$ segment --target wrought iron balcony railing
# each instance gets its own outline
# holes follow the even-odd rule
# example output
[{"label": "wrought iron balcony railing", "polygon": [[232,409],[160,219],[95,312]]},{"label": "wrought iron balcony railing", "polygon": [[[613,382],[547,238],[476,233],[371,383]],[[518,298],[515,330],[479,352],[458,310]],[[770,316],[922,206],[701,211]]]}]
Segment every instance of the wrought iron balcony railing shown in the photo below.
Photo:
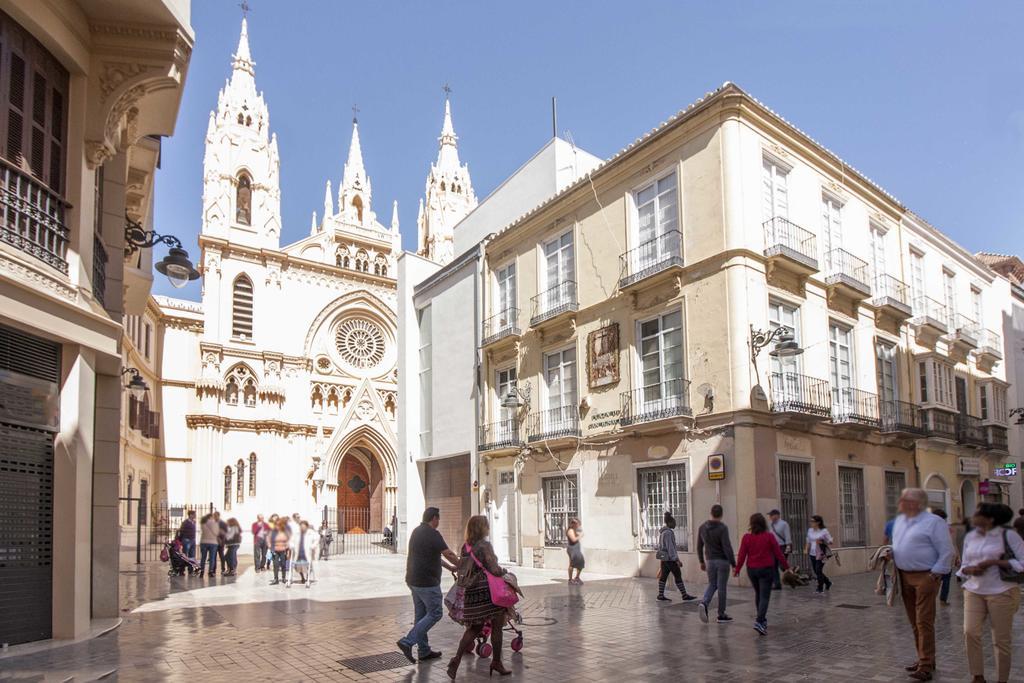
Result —
[{"label": "wrought iron balcony railing", "polygon": [[908,313],[912,310],[908,285],[893,276],[886,274],[882,274],[875,277],[873,294],[875,306],[892,306],[906,310]]},{"label": "wrought iron balcony railing", "polygon": [[523,445],[523,441],[520,431],[520,420],[513,418],[508,418],[483,425],[478,428],[478,450],[482,452],[505,448],[517,448]]},{"label": "wrought iron balcony railing", "polygon": [[960,313],[954,313],[949,315],[947,324],[950,335],[955,339],[971,346],[977,346],[979,337],[981,331],[976,321]]},{"label": "wrought iron balcony railing", "polygon": [[520,335],[519,322],[520,309],[516,308],[508,308],[483,320],[482,345],[486,346],[507,337]]},{"label": "wrought iron balcony railing", "polygon": [[944,332],[948,330],[948,315],[946,307],[944,304],[932,298],[921,295],[914,300],[913,305],[915,316],[912,321],[915,324],[920,326],[927,325],[938,329]]},{"label": "wrought iron balcony railing", "polygon": [[1008,452],[1008,435],[1007,428],[993,425],[987,426],[987,447],[991,450],[995,450]]},{"label": "wrought iron balcony railing", "polygon": [[896,400],[882,400],[879,405],[880,409],[880,430],[884,433],[894,433],[898,432],[914,434],[924,434],[925,430],[921,408],[913,403]]},{"label": "wrought iron balcony railing", "polygon": [[649,422],[676,417],[692,415],[689,399],[690,380],[676,379],[621,393],[621,406],[620,425],[630,425]]},{"label": "wrought iron balcony railing", "polygon": [[941,438],[951,440],[956,440],[957,433],[956,418],[956,414],[935,408],[923,409],[922,413],[926,434],[930,437]]},{"label": "wrought iron balcony railing", "polygon": [[987,445],[985,430],[979,417],[959,413],[956,417],[956,436],[958,443],[982,447]]},{"label": "wrought iron balcony railing", "polygon": [[682,267],[682,236],[678,230],[671,230],[626,252],[620,256],[620,287],[624,288],[674,266]]},{"label": "wrought iron balcony railing", "polygon": [[827,418],[831,414],[832,398],[828,381],[793,372],[778,372],[770,374],[771,394],[771,410],[775,412],[798,413]]},{"label": "wrought iron balcony railing", "polygon": [[563,281],[557,285],[531,298],[533,306],[533,313],[531,319],[531,326],[535,326],[545,321],[567,312],[578,310],[577,289],[575,281]]},{"label": "wrought iron balcony railing", "polygon": [[105,308],[106,280],[106,265],[108,261],[108,255],[105,247],[102,241],[98,235],[94,235],[92,283],[93,289],[93,298]]},{"label": "wrought iron balcony railing", "polygon": [[0,166],[0,239],[27,254],[42,261],[62,273],[68,273],[67,252],[70,233],[65,221],[66,201],[30,175],[3,162]]},{"label": "wrought iron balcony railing", "polygon": [[826,283],[832,285],[844,285],[868,294],[871,292],[868,263],[842,248],[834,248],[826,254]]},{"label": "wrought iron balcony railing", "polygon": [[1003,342],[1000,334],[990,329],[982,329],[979,335],[979,344],[978,348],[981,353],[988,354],[1000,360],[1003,356]]},{"label": "wrought iron balcony railing", "polygon": [[581,433],[578,408],[575,404],[536,412],[529,416],[527,429],[528,441],[532,442],[542,440],[564,437],[579,437]]},{"label": "wrought iron balcony railing", "polygon": [[768,257],[781,256],[789,258],[801,263],[813,271],[818,271],[816,238],[814,234],[782,217],[774,217],[763,223],[765,246],[764,254]]},{"label": "wrought iron balcony railing", "polygon": [[860,424],[870,426],[879,426],[879,413],[878,398],[875,394],[848,387],[832,388],[833,399],[832,412],[832,422],[839,424]]}]

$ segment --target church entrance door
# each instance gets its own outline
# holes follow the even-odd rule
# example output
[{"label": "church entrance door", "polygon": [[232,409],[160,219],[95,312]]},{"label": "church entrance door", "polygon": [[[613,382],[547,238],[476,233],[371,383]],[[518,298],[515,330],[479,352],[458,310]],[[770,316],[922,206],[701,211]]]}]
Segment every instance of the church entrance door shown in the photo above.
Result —
[{"label": "church entrance door", "polygon": [[338,521],[344,533],[366,533],[370,530],[371,488],[371,480],[365,466],[355,456],[347,455],[342,460],[339,473],[338,498],[337,502],[339,517]]}]

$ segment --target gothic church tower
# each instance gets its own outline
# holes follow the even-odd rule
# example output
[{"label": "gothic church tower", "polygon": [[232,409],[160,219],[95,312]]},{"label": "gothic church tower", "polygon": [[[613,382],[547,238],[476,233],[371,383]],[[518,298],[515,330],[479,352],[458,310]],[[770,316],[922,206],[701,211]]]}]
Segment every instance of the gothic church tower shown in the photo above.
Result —
[{"label": "gothic church tower", "polygon": [[432,165],[426,181],[426,201],[420,201],[418,220],[418,254],[443,265],[454,259],[453,227],[478,205],[477,199],[473,191],[468,166],[460,163],[457,145],[457,138],[452,123],[450,101],[446,97],[444,120],[440,137],[437,161]]},{"label": "gothic church tower", "polygon": [[262,92],[257,91],[247,32],[247,22],[243,17],[238,47],[233,59],[231,77],[219,94],[217,111],[211,113],[205,142],[202,234],[253,247],[279,249],[281,228],[278,148],[276,135],[270,135],[268,110]]}]

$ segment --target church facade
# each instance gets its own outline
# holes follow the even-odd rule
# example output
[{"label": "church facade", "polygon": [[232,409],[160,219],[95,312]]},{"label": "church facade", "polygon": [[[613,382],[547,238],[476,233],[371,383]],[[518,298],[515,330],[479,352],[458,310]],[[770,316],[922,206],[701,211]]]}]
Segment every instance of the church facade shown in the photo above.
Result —
[{"label": "church facade", "polygon": [[[205,142],[202,228],[199,243],[202,254],[202,301],[192,302],[157,296],[163,330],[161,373],[166,486],[160,495],[171,504],[209,504],[246,525],[259,513],[299,514],[318,522],[325,506],[345,512],[336,519],[340,530],[378,532],[390,524],[397,507],[397,377],[396,260],[402,249],[396,201],[388,225],[374,211],[371,181],[364,164],[358,123],[354,118],[350,148],[336,192],[327,180],[322,215],[314,214],[306,237],[282,246],[279,143],[271,131],[268,106],[257,86],[245,20],[228,80],[211,115]],[[460,163],[447,100],[437,160],[430,168],[418,222],[420,253],[439,262],[452,259],[452,227],[477,205],[467,166]]]}]

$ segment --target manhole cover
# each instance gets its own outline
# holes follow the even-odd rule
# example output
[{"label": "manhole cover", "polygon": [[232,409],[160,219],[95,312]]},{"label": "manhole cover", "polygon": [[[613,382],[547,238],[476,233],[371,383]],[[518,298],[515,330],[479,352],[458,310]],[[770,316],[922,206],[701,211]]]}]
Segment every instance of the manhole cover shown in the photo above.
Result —
[{"label": "manhole cover", "polygon": [[408,660],[401,652],[390,652],[386,653],[347,659],[338,660],[340,664],[351,670],[361,673],[369,673],[389,670],[410,665]]},{"label": "manhole cover", "polygon": [[870,605],[866,605],[850,604],[845,603],[836,605],[837,608],[852,609],[859,610],[870,609]]}]

